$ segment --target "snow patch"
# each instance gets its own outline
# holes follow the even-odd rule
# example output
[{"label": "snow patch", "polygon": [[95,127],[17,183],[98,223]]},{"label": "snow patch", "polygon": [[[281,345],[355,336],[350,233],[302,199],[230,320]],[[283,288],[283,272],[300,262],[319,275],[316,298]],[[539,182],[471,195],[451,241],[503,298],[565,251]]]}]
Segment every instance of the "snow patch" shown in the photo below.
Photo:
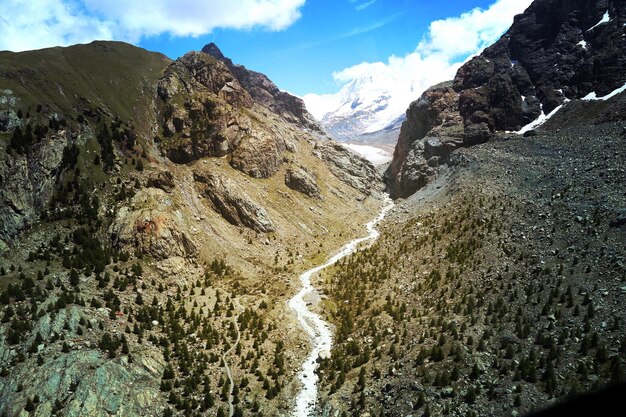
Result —
[{"label": "snow patch", "polygon": [[587,49],[587,42],[585,40],[581,40],[577,45],[582,47],[583,49]]},{"label": "snow patch", "polygon": [[595,25],[586,31],[590,31],[601,25],[610,21],[610,18],[608,10],[607,10],[600,21]]},{"label": "snow patch", "polygon": [[388,162],[392,160],[392,155],[388,152],[382,149],[378,148],[368,145],[355,144],[349,143],[345,143],[344,146],[353,151],[357,153],[361,156],[375,165],[381,165]]},{"label": "snow patch", "polygon": [[533,130],[539,127],[556,114],[566,103],[570,101],[569,99],[565,99],[564,103],[558,106],[548,114],[546,115],[543,110],[543,106],[541,104],[541,113],[537,119],[523,127],[519,131],[515,132],[506,132],[509,133],[523,134],[528,131]]},{"label": "snow patch", "polygon": [[626,91],[626,84],[622,85],[624,86],[618,88],[610,93],[602,97],[597,97],[596,93],[594,92],[589,93],[589,94],[582,98],[582,100],[589,101],[596,101],[600,100],[605,101],[625,91]]}]

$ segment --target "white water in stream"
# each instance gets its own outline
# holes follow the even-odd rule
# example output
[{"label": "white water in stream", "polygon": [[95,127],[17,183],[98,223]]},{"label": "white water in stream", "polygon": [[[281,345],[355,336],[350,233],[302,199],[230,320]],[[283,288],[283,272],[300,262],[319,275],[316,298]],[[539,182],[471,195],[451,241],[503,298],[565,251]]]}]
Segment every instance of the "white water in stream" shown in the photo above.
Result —
[{"label": "white water in stream", "polygon": [[312,349],[302,366],[301,370],[297,376],[302,385],[301,391],[297,394],[295,409],[292,415],[298,417],[309,417],[313,415],[318,395],[318,377],[315,371],[318,366],[317,360],[321,352],[330,352],[332,345],[332,332],[328,323],[309,309],[304,299],[306,296],[317,295],[317,290],[311,283],[311,277],[325,268],[332,265],[341,259],[355,252],[359,244],[366,241],[376,239],[380,234],[375,228],[376,224],[383,219],[386,214],[394,205],[389,199],[388,202],[375,219],[366,224],[368,235],[351,241],[344,245],[340,251],[323,264],[306,271],[300,277],[302,288],[287,304],[294,310],[302,327],[311,339]]}]

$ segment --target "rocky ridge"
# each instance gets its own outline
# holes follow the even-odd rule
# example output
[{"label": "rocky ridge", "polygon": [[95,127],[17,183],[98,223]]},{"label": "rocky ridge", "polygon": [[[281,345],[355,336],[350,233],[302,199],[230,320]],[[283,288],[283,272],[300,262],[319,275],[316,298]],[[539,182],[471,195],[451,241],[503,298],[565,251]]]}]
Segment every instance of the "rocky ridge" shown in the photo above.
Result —
[{"label": "rocky ridge", "polygon": [[315,132],[322,133],[322,130],[315,118],[307,112],[304,102],[299,98],[282,91],[270,80],[263,74],[250,70],[243,66],[234,64],[230,59],[225,57],[221,51],[213,42],[202,48],[202,52],[207,54],[226,65],[235,76],[239,82],[251,95],[256,101],[283,117],[289,122],[300,125]]}]

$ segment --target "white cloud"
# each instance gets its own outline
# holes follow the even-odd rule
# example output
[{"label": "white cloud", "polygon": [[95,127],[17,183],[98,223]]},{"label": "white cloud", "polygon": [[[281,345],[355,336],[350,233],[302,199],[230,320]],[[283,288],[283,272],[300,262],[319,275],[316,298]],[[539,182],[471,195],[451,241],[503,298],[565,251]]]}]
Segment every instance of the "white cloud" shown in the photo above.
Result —
[{"label": "white cloud", "polygon": [[376,119],[372,119],[366,131],[374,131],[385,126],[380,124],[392,121],[404,113],[410,102],[418,98],[425,89],[434,84],[453,78],[457,70],[468,57],[478,53],[498,39],[510,26],[515,15],[524,11],[533,0],[498,0],[487,9],[476,8],[459,16],[431,22],[427,33],[414,51],[403,57],[392,56],[385,62],[364,62],[334,73],[333,78],[343,85],[338,93],[321,95],[308,94],[303,97],[308,109],[316,118],[321,119],[326,113],[331,112],[335,115],[348,115],[354,111],[354,97],[357,92],[361,102],[366,103],[383,95],[389,96],[388,105]]},{"label": "white cloud", "polygon": [[376,2],[378,0],[371,0],[358,4],[355,8],[358,12],[367,8]]},{"label": "white cloud", "polygon": [[113,39],[137,43],[142,38],[166,33],[176,36],[197,36],[209,33],[216,28],[247,29],[258,26],[270,30],[281,30],[289,26],[301,16],[299,8],[304,5],[305,0],[239,0],[235,2],[230,0],[120,0],[1,0],[0,5],[0,48],[16,51],[59,45],[87,42],[96,39]]}]

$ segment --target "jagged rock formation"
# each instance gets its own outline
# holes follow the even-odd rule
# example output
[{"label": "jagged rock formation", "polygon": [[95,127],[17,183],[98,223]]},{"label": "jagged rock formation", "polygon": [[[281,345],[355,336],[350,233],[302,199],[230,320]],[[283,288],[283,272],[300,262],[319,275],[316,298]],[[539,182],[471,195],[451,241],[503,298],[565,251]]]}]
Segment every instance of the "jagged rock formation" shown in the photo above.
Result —
[{"label": "jagged rock formation", "polygon": [[158,93],[162,103],[160,115],[164,139],[162,145],[171,160],[178,163],[187,163],[208,156],[231,156],[230,165],[256,178],[267,178],[274,174],[283,162],[283,152],[294,152],[298,141],[297,132],[285,128],[284,122],[309,130],[322,132],[317,123],[307,111],[300,99],[281,91],[264,75],[234,64],[223,56],[215,44],[210,44],[200,52],[191,52],[174,62],[166,71],[158,85]]},{"label": "jagged rock formation", "polygon": [[0,177],[0,229],[0,249],[2,249],[2,241],[7,240],[36,220],[40,212],[49,201],[54,191],[58,172],[63,160],[63,150],[68,141],[67,134],[63,131],[37,144],[29,154],[23,155],[9,155],[1,148]]},{"label": "jagged rock formation", "polygon": [[[208,45],[203,52],[191,52],[173,62],[161,55],[116,42],[95,42],[89,45],[19,53],[3,52],[0,57],[5,64],[0,70],[0,133],[9,135],[18,127],[25,130],[27,126],[46,125],[50,119],[61,119],[65,125],[33,142],[32,149],[5,155],[0,167],[0,196],[5,204],[0,206],[0,240],[7,241],[37,221],[40,213],[49,203],[60,176],[69,166],[62,164],[63,154],[71,149],[78,151],[89,146],[99,133],[84,125],[110,119],[124,120],[132,118],[135,122],[115,138],[126,146],[125,156],[129,158],[150,148],[158,149],[175,163],[190,163],[204,157],[228,157],[231,166],[255,178],[267,178],[275,174],[285,161],[286,154],[298,152],[298,142],[304,139],[303,132],[315,132],[316,138],[306,136],[307,140],[328,141],[300,99],[281,91],[264,75],[234,64],[222,54],[214,44]],[[364,162],[350,156],[350,162],[360,166],[353,174],[368,177],[363,182],[338,168],[334,171],[362,191],[366,191],[370,180],[377,181],[373,168],[363,171]],[[174,187],[173,178],[166,173],[153,173],[147,185],[169,191]],[[86,55],[101,65],[88,69],[89,77],[79,71]],[[78,119],[82,122],[75,126],[65,126],[68,117]],[[111,160],[111,169],[120,170],[122,159]],[[41,55],[52,65],[42,65]],[[116,70],[123,72],[125,78],[121,79]]]},{"label": "jagged rock formation", "polygon": [[158,94],[163,103],[161,113],[163,134],[166,140],[172,138],[165,144],[168,157],[175,162],[182,163],[190,162],[207,156],[223,156],[232,152],[250,130],[250,119],[240,114],[228,111],[234,107],[239,109],[250,108],[253,104],[251,97],[239,84],[225,65],[202,53],[190,52],[173,63],[166,71],[158,85]]},{"label": "jagged rock formation", "polygon": [[475,126],[484,126],[492,131],[518,130],[538,117],[543,112],[548,114],[567,99],[571,100],[581,98],[592,92],[601,97],[626,84],[626,39],[623,35],[623,27],[626,20],[626,4],[621,1],[595,0],[541,0],[533,3],[524,14],[517,16],[510,30],[496,43],[459,69],[454,81],[454,89],[460,94],[459,111],[465,121],[466,139],[471,144],[483,141],[489,137],[473,134],[484,129]]},{"label": "jagged rock formation", "polygon": [[363,193],[367,195],[383,187],[379,181],[380,176],[373,165],[368,161],[353,153],[337,143],[320,141],[315,144],[315,148],[314,155],[328,163],[328,167],[335,176]]},{"label": "jagged rock formation", "polygon": [[273,112],[278,114],[291,123],[297,124],[316,132],[322,133],[322,130],[316,120],[306,109],[304,102],[299,98],[285,92],[279,90],[277,86],[265,75],[248,69],[241,65],[236,65],[230,59],[225,57],[218,47],[213,42],[202,48],[203,52],[222,62],[227,66],[237,79],[240,84],[248,91],[255,101],[268,108]]},{"label": "jagged rock formation", "polygon": [[[392,194],[397,197],[406,197],[425,184],[432,173],[426,163],[422,143],[425,136],[436,136],[451,146],[470,146],[489,141],[497,132],[518,130],[570,100],[581,99],[592,92],[601,97],[623,86],[626,82],[626,39],[623,35],[623,28],[626,21],[626,5],[623,1],[603,0],[537,0],[522,14],[517,16],[508,32],[497,42],[459,69],[453,82],[434,87],[413,103],[407,112],[407,120],[404,124],[387,178]],[[624,114],[618,112],[612,116],[614,120],[624,119]],[[442,109],[455,115],[437,115]],[[439,129],[455,131],[452,135]],[[447,136],[455,137],[453,141],[446,141]]]},{"label": "jagged rock formation", "polygon": [[445,82],[434,86],[425,91],[420,98],[412,103],[407,111],[407,118],[402,126],[392,161],[387,173],[388,177],[393,180],[391,187],[393,197],[405,197],[427,184],[429,178],[437,172],[436,168],[441,164],[447,163],[450,152],[462,141],[462,120],[458,112],[458,95],[452,88],[452,82]]},{"label": "jagged rock formation", "polygon": [[290,188],[313,198],[320,198],[320,190],[314,175],[310,173],[303,167],[293,167],[288,169],[287,170],[285,176],[285,184]]}]

